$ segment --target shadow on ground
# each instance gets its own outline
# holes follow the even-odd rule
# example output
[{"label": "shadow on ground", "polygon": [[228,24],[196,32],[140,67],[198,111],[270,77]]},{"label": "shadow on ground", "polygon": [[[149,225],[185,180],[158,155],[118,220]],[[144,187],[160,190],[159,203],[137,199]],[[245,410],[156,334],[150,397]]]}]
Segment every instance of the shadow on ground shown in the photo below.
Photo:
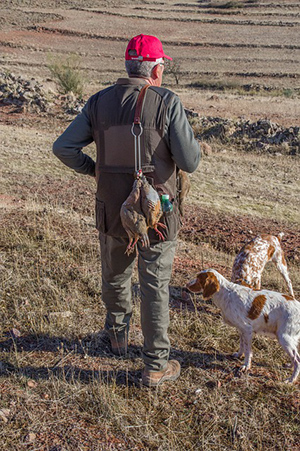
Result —
[{"label": "shadow on ground", "polygon": [[[51,352],[57,355],[59,352],[57,364],[50,366],[43,366],[37,367],[31,366],[17,367],[8,362],[3,362],[0,367],[0,375],[4,375],[8,376],[13,374],[35,380],[47,380],[54,376],[58,378],[71,383],[75,381],[79,381],[87,384],[95,380],[107,384],[113,383],[118,385],[133,386],[141,387],[141,370],[136,370],[113,368],[114,362],[118,358],[110,352],[109,339],[105,336],[88,336],[81,340],[77,339],[69,340],[63,337],[52,337],[46,335],[31,335],[15,338],[11,336],[0,342],[0,352],[4,355],[13,352],[27,353],[40,352]],[[177,359],[181,364],[182,368],[193,367],[204,369],[212,367],[222,369],[221,363],[226,357],[215,350],[209,353],[185,351],[171,348],[170,359]],[[80,368],[74,364],[63,364],[64,356],[75,355],[86,355],[99,358],[105,358],[105,369],[101,369],[101,360],[96,368],[90,369]],[[128,355],[123,361],[129,360],[128,363],[141,358],[141,348],[134,345],[130,345]],[[110,365],[112,369],[106,369]],[[111,360],[111,364],[106,363]]]}]

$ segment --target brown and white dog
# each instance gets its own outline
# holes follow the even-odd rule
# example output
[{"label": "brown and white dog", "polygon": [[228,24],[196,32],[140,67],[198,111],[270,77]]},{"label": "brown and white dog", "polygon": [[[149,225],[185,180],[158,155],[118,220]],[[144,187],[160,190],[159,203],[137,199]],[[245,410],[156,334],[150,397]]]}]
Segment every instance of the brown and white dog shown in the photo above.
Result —
[{"label": "brown and white dog", "polygon": [[232,356],[238,358],[245,354],[245,363],[241,368],[242,372],[250,369],[252,356],[251,345],[253,333],[264,334],[277,338],[279,343],[289,356],[291,360],[293,368],[293,374],[286,382],[292,383],[296,381],[300,371],[300,356],[297,349],[300,338],[300,303],[288,295],[281,294],[277,292],[266,290],[255,291],[248,287],[239,285],[229,281],[216,271],[211,269],[198,273],[196,279],[187,284],[187,288],[194,293],[203,293],[203,299],[206,300],[211,298],[214,304],[220,308],[224,322],[237,328],[240,334],[240,348],[238,352]]},{"label": "brown and white dog", "polygon": [[280,243],[283,235],[281,232],[278,236],[268,235],[259,235],[244,245],[236,257],[233,264],[231,280],[232,282],[250,287],[256,289],[261,289],[261,276],[267,262],[273,261],[287,284],[291,296],[294,297],[294,294],[291,281],[288,273],[287,266],[283,251]]}]

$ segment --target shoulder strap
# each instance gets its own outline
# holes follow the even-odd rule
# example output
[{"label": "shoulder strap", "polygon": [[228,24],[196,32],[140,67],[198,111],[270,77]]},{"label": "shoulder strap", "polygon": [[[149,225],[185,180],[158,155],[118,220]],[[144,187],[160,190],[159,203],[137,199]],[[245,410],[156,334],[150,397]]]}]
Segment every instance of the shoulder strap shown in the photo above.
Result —
[{"label": "shoulder strap", "polygon": [[143,86],[140,92],[137,100],[134,118],[134,124],[140,124],[141,122],[141,115],[145,97],[147,90],[150,86],[151,85],[147,84]]}]

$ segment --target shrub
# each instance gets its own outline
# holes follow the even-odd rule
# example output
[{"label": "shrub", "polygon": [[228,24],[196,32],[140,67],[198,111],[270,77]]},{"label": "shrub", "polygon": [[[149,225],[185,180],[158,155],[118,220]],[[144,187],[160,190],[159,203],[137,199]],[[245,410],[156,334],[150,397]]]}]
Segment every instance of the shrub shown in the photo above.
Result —
[{"label": "shrub", "polygon": [[289,88],[287,88],[283,90],[283,95],[288,98],[292,98],[294,96],[294,92],[293,89]]},{"label": "shrub", "polygon": [[49,61],[48,67],[60,92],[63,94],[72,93],[82,98],[83,86],[83,81],[81,73],[79,67],[80,61],[77,55],[73,54],[65,58],[57,58],[50,56]]},{"label": "shrub", "polygon": [[179,83],[179,78],[180,78],[182,73],[180,63],[176,61],[165,61],[165,74],[169,74],[173,76],[177,86]]}]

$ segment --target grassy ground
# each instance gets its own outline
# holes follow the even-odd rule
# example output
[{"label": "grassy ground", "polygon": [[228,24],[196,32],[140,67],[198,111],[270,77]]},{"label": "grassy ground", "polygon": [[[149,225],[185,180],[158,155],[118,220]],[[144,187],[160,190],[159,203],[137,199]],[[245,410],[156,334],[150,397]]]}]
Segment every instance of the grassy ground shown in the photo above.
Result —
[{"label": "grassy ground", "polygon": [[235,152],[224,149],[226,153],[220,153],[207,156],[203,161],[201,167],[192,179],[194,189],[190,198],[195,203],[199,202],[204,206],[225,212],[252,215],[264,218],[283,220],[287,220],[291,223],[300,224],[300,211],[296,207],[300,194],[299,162],[291,157],[286,158],[277,156],[245,154],[241,155]]},{"label": "grassy ground", "polygon": [[[2,157],[0,197],[1,214],[0,223],[0,309],[2,330],[0,336],[0,424],[0,450],[172,450],[298,450],[300,442],[299,425],[300,402],[299,385],[289,386],[282,382],[292,370],[284,368],[287,358],[276,342],[262,337],[255,337],[253,367],[249,374],[241,376],[238,371],[239,363],[228,356],[238,348],[238,336],[236,330],[223,324],[218,310],[199,296],[184,297],[182,290],[188,276],[193,277],[198,263],[200,267],[214,266],[228,277],[234,256],[205,243],[196,245],[183,238],[179,240],[171,284],[170,312],[171,316],[170,337],[172,345],[171,356],[182,363],[182,375],[177,383],[152,390],[140,385],[142,363],[140,352],[142,341],[139,317],[139,290],[136,271],[133,282],[134,312],[130,340],[130,351],[127,359],[121,361],[111,355],[107,341],[101,334],[105,313],[101,300],[99,252],[97,234],[94,229],[94,183],[92,179],[79,176],[61,165],[51,154],[51,145],[57,133],[38,126],[26,127],[1,125],[2,137],[0,147]],[[283,218],[294,226],[300,225],[299,212],[295,207],[299,191],[299,160],[284,156],[246,155],[227,149],[227,153],[213,154],[204,158],[201,165],[192,178],[191,204],[231,214],[250,214],[255,217]],[[279,274],[270,265],[264,275],[265,284],[280,289],[284,287]],[[298,262],[289,265],[295,292],[300,293]]]}]

